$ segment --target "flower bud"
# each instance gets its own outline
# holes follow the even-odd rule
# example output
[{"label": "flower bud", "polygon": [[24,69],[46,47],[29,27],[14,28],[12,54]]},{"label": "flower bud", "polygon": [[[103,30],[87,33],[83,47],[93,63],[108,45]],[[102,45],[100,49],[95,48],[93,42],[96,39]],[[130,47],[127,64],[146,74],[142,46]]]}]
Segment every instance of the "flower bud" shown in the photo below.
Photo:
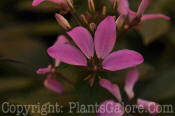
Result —
[{"label": "flower bud", "polygon": [[88,22],[85,15],[83,14],[80,16],[82,21],[86,24],[88,24]]},{"label": "flower bud", "polygon": [[90,22],[89,27],[92,32],[94,32],[96,28],[96,24],[95,23],[91,23]]},{"label": "flower bud", "polygon": [[61,15],[56,13],[55,18],[56,16],[56,19],[60,26],[61,26],[66,30],[72,29],[71,28],[71,26],[67,20]]},{"label": "flower bud", "polygon": [[123,25],[125,21],[125,17],[123,16],[119,16],[116,21],[117,28],[120,29]]},{"label": "flower bud", "polygon": [[106,16],[107,8],[106,6],[103,6],[102,12],[102,16]]},{"label": "flower bud", "polygon": [[94,0],[88,0],[88,3],[89,9],[91,12],[95,12],[95,9]]},{"label": "flower bud", "polygon": [[113,9],[114,11],[117,7],[119,0],[114,0],[113,5]]},{"label": "flower bud", "polygon": [[68,5],[71,9],[74,9],[73,0],[66,0]]}]

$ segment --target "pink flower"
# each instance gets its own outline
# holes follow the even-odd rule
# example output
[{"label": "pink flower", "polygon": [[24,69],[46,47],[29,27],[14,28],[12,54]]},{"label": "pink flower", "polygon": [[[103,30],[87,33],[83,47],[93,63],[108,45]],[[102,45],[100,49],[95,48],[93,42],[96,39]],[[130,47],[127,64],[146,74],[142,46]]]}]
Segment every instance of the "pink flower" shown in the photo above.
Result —
[{"label": "pink flower", "polygon": [[50,65],[46,68],[41,68],[37,70],[37,74],[47,75],[46,76],[46,78],[44,82],[45,87],[46,87],[51,90],[60,94],[63,92],[62,86],[61,85],[59,81],[57,80],[52,76],[54,72],[53,73],[52,68],[53,70],[52,65]]},{"label": "pink flower", "polygon": [[[55,59],[55,63],[54,66],[50,65],[46,68],[41,68],[37,70],[37,74],[46,75],[46,80],[44,81],[44,85],[51,90],[56,92],[60,94],[64,91],[63,90],[62,86],[60,82],[53,77],[55,76],[53,76],[55,72],[55,68],[59,66],[60,65],[60,61],[59,59]],[[59,36],[57,40],[54,45],[65,44],[69,43],[69,41],[64,37],[66,36]]]},{"label": "pink flower", "polygon": [[[126,68],[133,67],[137,65],[142,63],[144,59],[143,58],[141,54],[135,51],[131,50],[123,49],[125,50],[119,50],[111,53],[112,50],[115,44],[116,38],[116,24],[114,18],[111,16],[109,16],[103,20],[98,26],[96,31],[95,34],[94,41],[88,30],[82,27],[77,27],[72,30],[68,32],[68,34],[79,48],[79,49],[75,47],[70,44],[64,44],[54,45],[48,49],[48,54],[52,57],[56,59],[60,59],[63,62],[69,64],[81,66],[87,66],[91,69],[98,71],[102,69],[113,71],[121,70]],[[97,55],[98,60],[95,64],[91,64],[92,60],[96,58]],[[96,55],[93,53],[96,52]]]},{"label": "pink flower", "polygon": [[152,115],[157,115],[159,113],[160,109],[160,108],[159,104],[158,104],[154,102],[141,99],[138,99],[137,101],[137,105],[140,107],[142,107],[148,112]]},{"label": "pink flower", "polygon": [[120,102],[122,102],[121,93],[120,95],[120,90],[117,84],[112,84],[109,80],[103,79],[102,78],[99,82],[99,83],[102,87],[107,89],[110,93],[114,95],[116,99]]},{"label": "pink flower", "polygon": [[67,4],[66,0],[33,0],[32,5],[33,7],[34,5],[34,7],[39,5],[41,3],[45,1],[47,1],[52,2],[57,4],[63,8],[66,8],[64,9],[68,11],[69,9],[68,5]]},{"label": "pink flower", "polygon": [[126,75],[125,85],[124,89],[127,94],[129,98],[130,99],[134,98],[134,90],[133,89],[136,82],[138,81],[139,77],[137,68],[136,67],[134,68],[128,72],[127,77]]},{"label": "pink flower", "polygon": [[[133,91],[134,86],[138,79],[138,71],[136,67],[132,69],[128,72],[128,73],[126,77],[125,86],[124,88],[126,93],[127,93],[129,100],[133,99],[134,97],[134,89]],[[116,97],[119,102],[119,103],[112,101],[112,102],[113,104],[117,104],[118,107],[120,107],[122,106],[118,104],[120,104],[122,100],[120,92],[120,90],[117,84],[113,84],[108,80],[101,79],[99,83],[103,88],[107,89],[110,93]],[[143,108],[148,112],[153,115],[157,115],[160,109],[159,110],[159,106],[158,104],[154,102],[141,99],[138,99],[137,102],[138,107],[142,107]],[[114,115],[115,116],[122,116],[124,114],[124,110],[121,110],[125,108],[120,108],[120,114],[119,112],[115,112],[112,116]],[[109,104],[110,101],[111,103],[111,100],[107,100],[101,104],[98,109],[101,110],[99,109],[103,106],[108,106],[105,104]],[[98,112],[101,114],[98,116],[108,116],[110,115],[109,112],[105,111],[107,112]],[[114,110],[116,106],[113,106]]]},{"label": "pink flower", "polygon": [[120,0],[118,8],[118,12],[119,12],[121,16],[127,16],[128,14],[130,23],[136,19],[138,20],[139,19],[141,23],[145,21],[157,18],[161,18],[166,20],[170,20],[170,18],[169,17],[162,14],[148,14],[144,15],[144,13],[148,6],[150,2],[150,0],[142,0],[137,11],[137,12],[132,11],[129,7],[128,2],[128,0]]}]

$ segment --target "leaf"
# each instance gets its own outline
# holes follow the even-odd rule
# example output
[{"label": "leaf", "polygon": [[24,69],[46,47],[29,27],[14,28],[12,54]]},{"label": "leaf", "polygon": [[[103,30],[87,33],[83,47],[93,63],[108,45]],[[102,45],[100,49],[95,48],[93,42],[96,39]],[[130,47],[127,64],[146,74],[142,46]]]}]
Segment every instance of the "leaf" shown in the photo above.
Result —
[{"label": "leaf", "polygon": [[161,76],[154,81],[152,82],[142,91],[141,96],[142,97],[144,98],[157,99],[161,100],[170,98],[175,96],[175,68],[173,69],[172,69],[163,73],[162,76]]},{"label": "leaf", "polygon": [[168,31],[169,27],[169,22],[162,19],[155,19],[148,21],[144,22],[141,26],[140,32],[143,37],[143,41],[145,45],[147,45],[158,38],[159,37],[166,33]]}]

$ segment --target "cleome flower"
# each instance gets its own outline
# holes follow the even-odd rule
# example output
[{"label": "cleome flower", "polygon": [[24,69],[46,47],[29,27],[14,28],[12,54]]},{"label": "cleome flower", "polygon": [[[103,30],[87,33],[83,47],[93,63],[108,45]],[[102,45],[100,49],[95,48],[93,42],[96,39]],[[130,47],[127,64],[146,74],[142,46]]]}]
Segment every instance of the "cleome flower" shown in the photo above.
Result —
[{"label": "cleome flower", "polygon": [[[137,12],[132,11],[129,7],[128,0],[119,0],[118,3],[118,9],[117,9],[120,15],[118,19],[119,20],[121,20],[117,22],[119,22],[122,23],[120,22],[124,23],[124,21],[128,16],[129,20],[129,24],[132,25],[133,25],[144,22],[145,21],[153,19],[160,18],[167,20],[170,20],[170,17],[167,16],[162,14],[144,14],[145,11],[149,5],[149,4],[151,0],[142,0],[137,11]],[[120,23],[119,25],[121,25]]]},{"label": "cleome flower", "polygon": [[[53,67],[50,63],[50,66],[49,64],[47,68],[41,68],[37,70],[37,74],[44,75],[46,75],[46,78],[44,82],[45,87],[46,87],[51,90],[60,94],[64,91],[63,90],[61,83],[57,80],[55,78],[55,72],[56,70],[54,69],[60,65],[60,61],[59,59],[55,59],[55,63]],[[65,43],[64,44],[68,42],[68,40],[63,36],[59,36],[57,39],[57,40],[54,45],[57,45],[61,43]]]},{"label": "cleome flower", "polygon": [[[122,116],[126,111],[128,114],[127,110],[128,109],[124,107],[122,103],[122,98],[120,92],[120,90],[117,84],[112,84],[109,80],[103,79],[102,78],[99,82],[100,85],[104,88],[108,90],[111,94],[115,96],[119,103],[116,102],[112,100],[107,100],[105,101],[99,106],[98,111],[98,116]],[[136,83],[139,77],[138,71],[136,67],[135,67],[129,71],[126,77],[124,91],[125,89],[126,94],[128,95],[129,101],[133,99],[134,97],[134,89],[133,91],[134,86]],[[159,105],[157,103],[150,101],[144,100],[139,98],[137,101],[137,108],[141,108],[145,110],[145,112],[147,112],[151,114],[152,115],[157,115],[159,111]],[[106,108],[107,110],[109,106],[110,108],[108,109],[112,109],[114,110],[109,112],[106,110],[107,111],[102,110],[104,106],[108,107]]]},{"label": "cleome flower", "polygon": [[141,54],[135,51],[126,49],[122,50],[119,50],[111,53],[116,41],[116,24],[114,19],[112,16],[108,16],[99,24],[95,32],[94,41],[89,31],[86,29],[82,27],[76,27],[67,33],[72,39],[79,48],[79,49],[75,47],[69,43],[66,44],[62,43],[56,44],[51,47],[47,50],[49,55],[54,59],[58,59],[62,62],[73,65],[79,66],[83,66],[92,71],[92,78],[90,81],[92,84],[97,73],[102,71],[104,70],[115,71],[120,70],[131,67],[134,67],[142,63],[144,60]]}]

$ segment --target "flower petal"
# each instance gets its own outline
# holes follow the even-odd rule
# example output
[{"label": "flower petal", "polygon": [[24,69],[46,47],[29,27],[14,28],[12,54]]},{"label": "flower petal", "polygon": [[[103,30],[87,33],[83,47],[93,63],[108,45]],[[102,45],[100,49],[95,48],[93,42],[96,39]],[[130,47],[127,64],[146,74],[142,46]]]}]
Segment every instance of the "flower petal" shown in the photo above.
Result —
[{"label": "flower petal", "polygon": [[106,89],[112,94],[116,97],[116,100],[117,98],[120,103],[122,100],[120,92],[120,90],[117,84],[112,84],[109,80],[103,79],[102,78],[99,82],[99,83],[102,87]]},{"label": "flower petal", "polygon": [[50,78],[50,74],[44,82],[44,85],[49,89],[60,94],[63,92],[63,89],[61,84],[55,79],[51,77]]},{"label": "flower petal", "polygon": [[58,67],[60,65],[61,61],[58,59],[56,59],[55,62],[55,67]]},{"label": "flower petal", "polygon": [[122,116],[124,113],[124,109],[121,104],[115,102],[111,100],[107,100],[105,101],[101,104],[100,105],[98,109],[98,116]]},{"label": "flower petal", "polygon": [[127,76],[126,77],[125,84],[125,88],[124,88],[126,93],[127,93],[128,96],[130,100],[134,97],[134,93],[133,89],[135,84],[137,81],[139,77],[138,71],[136,67],[134,68],[128,72]]},{"label": "flower petal", "polygon": [[[68,39],[63,35],[59,36],[58,35],[56,42],[55,41],[54,46],[56,46],[60,44],[69,44],[70,43]],[[61,61],[58,59],[56,59],[55,62],[55,67],[58,67],[60,65]]]},{"label": "flower petal", "polygon": [[138,9],[137,14],[138,17],[142,16],[144,12],[147,8],[150,2],[150,0],[142,0]]},{"label": "flower petal", "polygon": [[136,12],[133,11],[129,9],[128,11],[129,19],[130,24],[137,16]]},{"label": "flower petal", "polygon": [[141,23],[142,22],[153,19],[160,18],[167,20],[170,20],[170,17],[167,16],[162,14],[145,14],[147,15],[143,15],[141,19]]},{"label": "flower petal", "polygon": [[36,73],[39,74],[45,74],[50,72],[52,68],[52,65],[48,65],[48,67],[46,68],[39,68]]},{"label": "flower petal", "polygon": [[127,16],[129,7],[128,2],[128,0],[120,0],[119,3],[118,7],[118,11],[120,15]]},{"label": "flower petal", "polygon": [[106,18],[99,24],[95,33],[95,47],[96,53],[98,58],[103,58],[109,54],[112,50],[115,44],[116,38],[116,24],[114,18],[111,16],[109,16]]},{"label": "flower petal", "polygon": [[62,7],[68,8],[68,6],[65,0],[33,0],[32,5],[33,7],[34,5],[34,7],[39,5],[41,3],[45,1],[49,1],[57,4],[62,5]]},{"label": "flower petal", "polygon": [[143,108],[147,111],[152,115],[157,115],[159,112],[160,108],[159,104],[158,104],[154,102],[141,99],[139,99],[138,98],[137,103],[138,106]]},{"label": "flower petal", "polygon": [[92,56],[93,58],[94,52],[94,48],[93,39],[91,35],[88,30],[82,27],[77,27],[72,30],[68,32],[68,34],[73,40],[76,44],[86,56],[90,59]]},{"label": "flower petal", "polygon": [[60,59],[61,61],[66,63],[69,64],[82,66],[86,66],[87,64],[86,58],[83,55],[78,49],[73,46],[69,44],[58,44],[60,45],[55,45],[49,48],[48,51],[47,51],[50,56],[56,59]]},{"label": "flower petal", "polygon": [[46,1],[44,0],[33,0],[32,5],[33,7],[34,5],[34,7],[39,5],[41,2]]},{"label": "flower petal", "polygon": [[68,39],[63,35],[57,37],[57,42],[56,40],[55,45],[60,44],[60,43],[63,44],[69,44],[70,43]]},{"label": "flower petal", "polygon": [[131,67],[135,67],[136,65],[141,64],[144,60],[143,56],[139,53],[135,51],[131,50],[124,49],[126,50],[120,50],[112,53],[104,59],[103,64],[103,68],[107,70],[113,71],[120,70]]}]

